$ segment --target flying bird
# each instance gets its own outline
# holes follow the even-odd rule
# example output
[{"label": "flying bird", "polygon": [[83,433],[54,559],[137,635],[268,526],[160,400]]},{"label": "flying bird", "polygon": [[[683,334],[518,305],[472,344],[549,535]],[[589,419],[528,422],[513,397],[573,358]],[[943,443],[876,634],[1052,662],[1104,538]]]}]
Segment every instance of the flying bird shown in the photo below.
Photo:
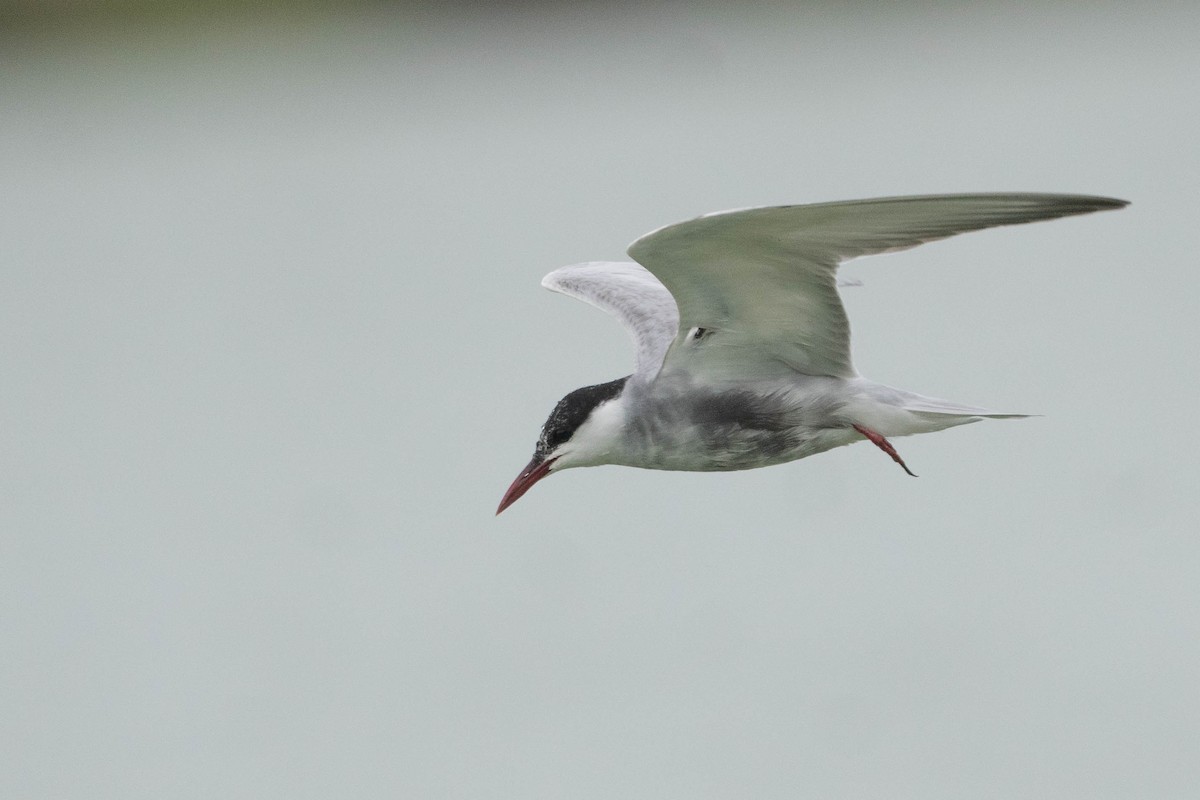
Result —
[{"label": "flying bird", "polygon": [[558,403],[543,426],[532,458],[503,496],[496,513],[500,514],[546,475],[569,468],[613,464],[652,469],[695,471],[741,470],[784,463],[859,441],[870,441],[912,476],[888,438],[931,432],[984,419],[1022,418],[916,394],[861,378],[851,362],[849,322],[838,292],[837,266],[859,256],[899,251],[968,231],[1120,208],[1128,202],[1110,198],[1059,194],[995,193],[900,197],[724,211],[664,227],[638,238],[627,250],[633,262],[589,262],[556,269],[543,279],[542,286],[579,299],[614,315],[629,331],[636,347],[635,369],[629,376],[572,391]]}]

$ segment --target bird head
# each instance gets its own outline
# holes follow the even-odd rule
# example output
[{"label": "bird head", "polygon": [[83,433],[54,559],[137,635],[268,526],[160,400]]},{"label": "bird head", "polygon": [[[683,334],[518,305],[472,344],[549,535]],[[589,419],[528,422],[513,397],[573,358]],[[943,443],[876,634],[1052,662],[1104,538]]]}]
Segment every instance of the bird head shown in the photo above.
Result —
[{"label": "bird head", "polygon": [[497,510],[497,515],[514,503],[537,482],[552,472],[572,467],[593,466],[611,462],[614,449],[619,446],[624,415],[619,403],[614,402],[619,398],[628,378],[621,378],[607,383],[581,388],[571,392],[561,399],[544,423],[532,458],[505,493]]}]

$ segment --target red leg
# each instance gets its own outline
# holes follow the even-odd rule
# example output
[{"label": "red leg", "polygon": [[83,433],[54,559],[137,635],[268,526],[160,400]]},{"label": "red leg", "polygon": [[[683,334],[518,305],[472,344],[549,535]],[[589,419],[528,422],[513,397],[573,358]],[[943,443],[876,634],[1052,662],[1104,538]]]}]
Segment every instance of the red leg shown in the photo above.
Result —
[{"label": "red leg", "polygon": [[907,466],[890,442],[879,433],[863,426],[854,423],[853,428],[882,450],[892,458],[895,462],[901,466],[909,476],[918,477]]}]

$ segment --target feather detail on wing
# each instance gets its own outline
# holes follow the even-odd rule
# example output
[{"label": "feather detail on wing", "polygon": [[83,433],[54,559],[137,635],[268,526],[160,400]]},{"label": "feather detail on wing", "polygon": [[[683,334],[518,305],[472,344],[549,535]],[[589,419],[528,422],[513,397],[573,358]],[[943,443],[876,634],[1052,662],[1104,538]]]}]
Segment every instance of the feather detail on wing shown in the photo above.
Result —
[{"label": "feather detail on wing", "polygon": [[546,275],[542,282],[544,287],[583,301],[617,317],[633,338],[636,352],[636,363],[633,380],[651,381],[658,372],[678,329],[678,314],[675,301],[660,281],[640,265],[629,262],[588,262],[560,268]]},{"label": "feather detail on wing", "polygon": [[[690,379],[720,382],[776,377],[790,373],[849,378],[856,375],[851,358],[849,324],[837,290],[836,271],[840,262],[859,256],[901,250],[968,231],[1122,207],[1126,202],[1102,197],[1041,194],[982,194],[905,197],[794,206],[756,208],[717,213],[661,228],[636,240],[628,253],[663,283],[679,307],[679,328],[662,368],[664,373],[686,372]],[[696,342],[692,337],[696,329],[714,334]]]}]

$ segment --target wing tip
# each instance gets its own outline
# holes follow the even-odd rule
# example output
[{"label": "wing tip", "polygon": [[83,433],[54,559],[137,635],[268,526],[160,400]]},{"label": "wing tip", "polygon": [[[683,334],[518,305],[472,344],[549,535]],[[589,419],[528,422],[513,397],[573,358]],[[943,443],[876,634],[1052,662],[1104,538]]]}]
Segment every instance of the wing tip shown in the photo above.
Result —
[{"label": "wing tip", "polygon": [[594,261],[571,264],[557,268],[546,274],[541,281],[541,286],[552,291],[563,292],[571,275],[578,275],[583,272],[593,272],[599,269],[612,266],[612,262]]},{"label": "wing tip", "polygon": [[1092,195],[1043,195],[1048,199],[1057,199],[1058,204],[1068,209],[1072,213],[1085,213],[1106,210],[1116,210],[1130,205],[1130,201],[1124,199]]}]

